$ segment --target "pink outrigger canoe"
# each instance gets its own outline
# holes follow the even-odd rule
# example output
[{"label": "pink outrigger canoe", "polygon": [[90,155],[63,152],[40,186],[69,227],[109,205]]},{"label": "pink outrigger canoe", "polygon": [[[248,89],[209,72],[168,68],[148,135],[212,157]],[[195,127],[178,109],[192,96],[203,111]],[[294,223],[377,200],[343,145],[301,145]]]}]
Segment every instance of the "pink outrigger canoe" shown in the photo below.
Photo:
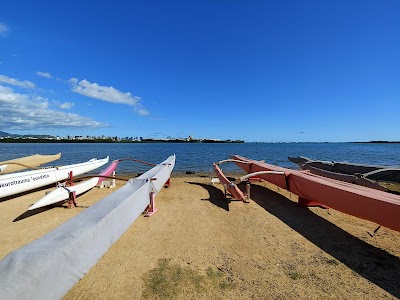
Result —
[{"label": "pink outrigger canoe", "polygon": [[299,204],[307,206],[316,205],[324,205],[345,213],[367,220],[400,232],[400,196],[362,186],[357,185],[313,174],[308,171],[301,171],[289,169],[246,158],[238,155],[230,156],[234,162],[247,173],[266,171],[272,171],[276,173],[268,173],[256,175],[259,177],[299,196]]},{"label": "pink outrigger canoe", "polygon": [[245,198],[247,198],[245,196],[235,183],[230,181],[223,173],[221,169],[219,168],[218,164],[214,163],[213,166],[214,171],[220,182],[225,188],[225,190],[231,194],[235,199],[240,200],[244,202],[246,202]]}]

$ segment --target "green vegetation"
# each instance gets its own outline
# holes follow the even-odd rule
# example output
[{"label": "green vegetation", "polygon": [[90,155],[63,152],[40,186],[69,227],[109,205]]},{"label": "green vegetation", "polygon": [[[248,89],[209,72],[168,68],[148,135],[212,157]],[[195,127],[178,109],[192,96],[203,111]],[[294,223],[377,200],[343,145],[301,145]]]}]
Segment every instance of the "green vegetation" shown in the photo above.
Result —
[{"label": "green vegetation", "polygon": [[71,140],[64,139],[60,140],[43,138],[2,138],[1,140],[0,138],[0,143],[118,143],[131,143],[132,141],[123,140],[121,141],[116,141],[112,139],[93,139]]},{"label": "green vegetation", "polygon": [[304,277],[303,276],[303,275],[298,272],[290,272],[286,274],[290,277],[288,278],[291,278],[293,280],[298,280]]},{"label": "green vegetation", "polygon": [[327,264],[332,265],[337,265],[340,263],[335,259],[327,259],[326,262]]},{"label": "green vegetation", "polygon": [[171,259],[159,259],[155,269],[149,271],[144,277],[145,287],[143,294],[143,298],[148,299],[173,299],[183,295],[200,295],[215,291],[219,294],[225,290],[234,288],[235,285],[231,277],[226,276],[225,274],[217,269],[214,269],[210,267],[206,270],[206,274],[202,274],[199,270],[195,270],[188,266],[183,266],[171,263]]}]

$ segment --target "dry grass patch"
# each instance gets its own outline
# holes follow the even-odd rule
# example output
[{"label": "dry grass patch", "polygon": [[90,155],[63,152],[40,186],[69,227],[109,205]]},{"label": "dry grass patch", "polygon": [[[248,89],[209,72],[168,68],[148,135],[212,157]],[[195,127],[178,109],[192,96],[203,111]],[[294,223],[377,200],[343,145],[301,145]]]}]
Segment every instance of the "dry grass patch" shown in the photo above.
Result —
[{"label": "dry grass patch", "polygon": [[145,274],[143,279],[145,283],[145,287],[142,295],[144,299],[172,299],[181,298],[181,296],[214,294],[216,292],[220,293],[226,290],[234,288],[235,284],[232,278],[227,276],[220,270],[208,267],[204,275],[201,271],[193,269],[189,266],[183,266],[171,262],[171,259],[159,259],[156,267]]}]

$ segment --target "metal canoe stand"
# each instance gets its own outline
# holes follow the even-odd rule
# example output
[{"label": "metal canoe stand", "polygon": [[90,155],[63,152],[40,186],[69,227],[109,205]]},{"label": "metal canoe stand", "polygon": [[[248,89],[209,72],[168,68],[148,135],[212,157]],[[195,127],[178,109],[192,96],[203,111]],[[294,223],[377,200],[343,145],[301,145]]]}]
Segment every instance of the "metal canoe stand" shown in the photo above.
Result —
[{"label": "metal canoe stand", "polygon": [[[150,203],[146,210],[145,217],[149,217],[156,213],[158,210],[155,205],[155,197],[156,193],[152,191],[149,195],[150,199]],[[170,188],[170,178],[167,178],[169,179],[165,182],[164,187],[168,188],[169,186]],[[154,181],[152,180],[157,180],[157,178],[152,178],[149,180]]]},{"label": "metal canoe stand", "polygon": [[[67,208],[70,209],[76,207],[77,207],[76,200],[76,193],[74,190],[73,192],[69,192],[69,198],[67,202]],[[69,174],[69,180],[67,182],[68,186],[72,186],[74,185],[73,178],[73,171],[70,171]]]},{"label": "metal canoe stand", "polygon": [[251,187],[250,180],[248,180],[246,184],[246,193],[245,195],[247,199],[247,201],[250,201],[251,199],[250,190],[251,192]]},{"label": "metal canoe stand", "polygon": [[77,207],[76,200],[76,193],[74,190],[73,192],[69,192],[69,198],[67,204],[68,202],[67,208],[70,209],[76,207]]},{"label": "metal canoe stand", "polygon": [[100,188],[104,188],[106,187],[110,188],[114,188],[116,185],[116,178],[115,180],[116,173],[117,172],[113,171],[111,180],[103,180],[100,184],[96,185]]},{"label": "metal canoe stand", "polygon": [[168,188],[169,186],[170,188],[170,178],[168,178],[168,179],[164,185],[164,187]]},{"label": "metal canoe stand", "polygon": [[73,186],[74,185],[73,178],[73,171],[71,171],[70,170],[68,179],[67,183],[69,186]]},{"label": "metal canoe stand", "polygon": [[226,184],[223,184],[224,190],[224,200],[227,200],[227,196],[228,192],[227,193],[227,188]]},{"label": "metal canoe stand", "polygon": [[[155,203],[155,192],[152,191],[149,193],[150,203],[146,209],[145,217],[150,217],[158,211],[158,208],[156,208]],[[149,180],[153,181],[158,179],[157,178],[152,178]]]},{"label": "metal canoe stand", "polygon": [[150,217],[158,211],[158,208],[155,207],[155,192],[150,192],[149,196],[150,198],[150,203],[147,209],[147,211],[145,215],[145,217]]}]

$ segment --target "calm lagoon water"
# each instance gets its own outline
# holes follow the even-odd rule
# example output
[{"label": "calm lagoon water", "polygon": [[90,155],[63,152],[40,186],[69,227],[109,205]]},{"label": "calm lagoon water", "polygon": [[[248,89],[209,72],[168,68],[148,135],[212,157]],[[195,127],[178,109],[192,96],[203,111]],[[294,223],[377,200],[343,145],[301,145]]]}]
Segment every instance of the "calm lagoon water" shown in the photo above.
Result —
[{"label": "calm lagoon water", "polygon": [[[93,158],[103,158],[107,156],[112,160],[129,157],[156,163],[163,161],[169,155],[176,154],[177,160],[174,171],[178,172],[193,171],[207,172],[211,170],[213,162],[229,158],[232,153],[259,160],[264,160],[269,163],[291,168],[298,168],[295,164],[288,161],[287,156],[304,156],[315,159],[353,162],[357,163],[396,166],[400,166],[400,144],[365,144],[343,143],[252,143],[230,144],[216,144],[162,143],[82,143],[77,144],[67,143],[58,144],[36,143],[0,143],[0,161],[35,154],[51,154],[62,153],[61,159],[50,165],[62,165],[83,162]],[[133,173],[146,171],[149,167],[141,164],[125,161],[120,163],[118,173]],[[224,171],[234,171],[239,170],[234,164],[225,164]]]}]

